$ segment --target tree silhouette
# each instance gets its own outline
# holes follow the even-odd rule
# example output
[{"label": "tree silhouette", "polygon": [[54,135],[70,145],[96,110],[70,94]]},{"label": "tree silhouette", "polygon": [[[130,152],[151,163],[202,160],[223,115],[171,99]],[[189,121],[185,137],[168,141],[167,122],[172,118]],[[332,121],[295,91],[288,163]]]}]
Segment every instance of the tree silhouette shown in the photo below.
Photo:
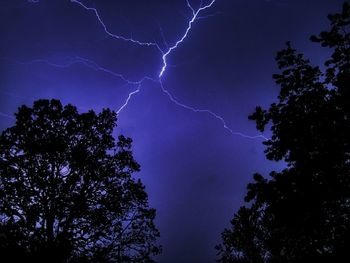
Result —
[{"label": "tree silhouette", "polygon": [[245,201],[249,203],[248,208],[242,207],[237,213],[231,223],[231,228],[222,232],[223,243],[217,247],[220,262],[235,262],[240,259],[246,262],[299,262],[307,260],[333,262],[343,262],[344,258],[350,258],[350,177],[350,22],[350,3],[344,3],[342,12],[329,16],[331,26],[330,30],[311,37],[311,40],[331,50],[331,57],[324,63],[324,70],[317,66],[312,66],[308,60],[288,43],[286,48],[278,53],[276,59],[281,72],[273,76],[277,83],[281,88],[277,103],[272,104],[267,111],[258,106],[249,119],[256,121],[257,129],[263,132],[266,126],[271,127],[272,138],[264,142],[266,146],[265,152],[267,159],[277,161],[283,160],[288,166],[280,172],[272,171],[268,180],[259,174],[254,175],[254,183],[249,184]]},{"label": "tree silhouette", "polygon": [[120,135],[117,142],[111,135],[116,124],[116,113],[107,109],[98,114],[93,111],[80,114],[75,107],[69,104],[63,107],[59,100],[37,100],[32,107],[22,106],[15,115],[16,121],[15,125],[3,131],[0,136],[0,248],[2,261],[9,257],[9,262],[28,261],[47,262],[153,262],[152,256],[160,253],[160,247],[155,243],[159,233],[154,224],[155,210],[148,207],[148,197],[141,182],[132,178],[131,174],[139,170],[139,166],[133,157],[131,149],[131,139]]}]

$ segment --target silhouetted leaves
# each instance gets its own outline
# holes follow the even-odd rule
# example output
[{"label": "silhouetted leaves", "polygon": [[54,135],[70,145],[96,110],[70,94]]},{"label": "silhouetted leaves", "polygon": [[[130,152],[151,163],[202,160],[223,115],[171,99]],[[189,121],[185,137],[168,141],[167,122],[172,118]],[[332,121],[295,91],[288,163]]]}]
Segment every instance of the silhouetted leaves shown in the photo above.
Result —
[{"label": "silhouetted leaves", "polygon": [[242,207],[236,214],[231,222],[231,227],[222,233],[223,241],[218,250],[221,262],[274,262],[300,262],[308,261],[344,262],[339,259],[350,257],[350,178],[350,24],[350,4],[345,2],[342,13],[330,15],[331,29],[311,38],[311,40],[331,49],[333,54],[325,63],[325,74],[321,71],[320,67],[311,65],[309,60],[295,50],[289,42],[284,50],[277,53],[276,59],[280,72],[272,76],[281,88],[277,103],[272,103],[268,110],[257,107],[255,112],[249,118],[255,121],[258,130],[263,131],[267,125],[271,125],[272,137],[264,142],[267,160],[284,161],[288,167],[280,172],[271,171],[269,180],[258,174],[254,175],[254,182],[249,184],[246,199],[250,208]]},{"label": "silhouetted leaves", "polygon": [[107,109],[98,114],[93,111],[80,114],[73,105],[62,106],[59,100],[37,100],[32,107],[21,106],[16,114],[16,124],[2,132],[0,140],[0,237],[2,258],[11,256],[10,262],[20,261],[24,257],[28,260],[47,262],[152,262],[151,256],[159,253],[161,248],[154,243],[159,234],[154,224],[155,210],[148,207],[148,197],[141,182],[132,178],[131,174],[139,170],[139,166],[134,159],[131,150],[131,139],[119,136],[117,143],[112,135],[116,122],[116,114]]}]

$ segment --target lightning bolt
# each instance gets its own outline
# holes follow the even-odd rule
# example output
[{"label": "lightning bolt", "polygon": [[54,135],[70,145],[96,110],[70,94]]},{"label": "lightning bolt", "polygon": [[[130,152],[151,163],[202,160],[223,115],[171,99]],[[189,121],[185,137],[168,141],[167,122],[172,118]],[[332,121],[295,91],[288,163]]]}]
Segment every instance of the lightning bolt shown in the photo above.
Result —
[{"label": "lightning bolt", "polygon": [[196,19],[199,13],[206,9],[210,8],[215,2],[215,0],[210,0],[212,1],[208,4],[202,7],[198,8],[198,9],[196,12],[194,9],[191,5],[188,0],[186,0],[187,6],[191,9],[192,13],[193,14],[191,19],[189,20],[188,25],[183,35],[174,45],[169,48],[167,52],[164,53],[162,57],[163,63],[163,65],[159,74],[159,78],[163,78],[162,77],[167,67],[167,58],[186,38],[192,27],[192,25]]},{"label": "lightning bolt", "polygon": [[268,138],[262,135],[249,136],[240,132],[233,131],[232,129],[228,127],[224,118],[217,114],[207,109],[197,109],[191,106],[189,106],[180,102],[174,98],[172,94],[167,90],[166,90],[163,85],[161,80],[160,82],[161,88],[163,92],[167,95],[170,100],[177,105],[185,109],[192,111],[196,113],[205,113],[211,115],[222,123],[223,127],[233,135],[237,135],[248,139],[256,139],[261,138],[265,140],[268,140]]},{"label": "lightning bolt", "polygon": [[133,95],[134,95],[140,91],[141,85],[142,84],[139,84],[137,89],[129,93],[129,94],[124,104],[117,110],[117,114],[119,114],[128,104]]},{"label": "lightning bolt", "polygon": [[127,98],[120,108],[115,112],[118,114],[127,106],[132,97],[141,91],[141,87],[143,82],[147,80],[157,83],[159,83],[159,81],[152,78],[148,76],[144,76],[144,77],[138,80],[130,80],[126,78],[123,74],[115,72],[107,68],[103,67],[99,65],[95,62],[91,60],[77,56],[68,59],[65,63],[56,63],[49,60],[43,59],[38,59],[27,62],[15,61],[15,63],[24,65],[28,65],[38,63],[43,63],[53,67],[65,69],[73,66],[76,64],[81,64],[93,70],[103,72],[112,76],[119,79],[123,80],[126,84],[137,86],[137,88],[128,94]]},{"label": "lightning bolt", "polygon": [[89,7],[85,5],[81,2],[77,0],[70,0],[70,2],[75,3],[79,5],[88,11],[92,11],[95,15],[99,23],[100,23],[104,30],[106,34],[112,38],[129,42],[142,46],[154,46],[158,48],[161,52],[161,50],[158,45],[154,42],[144,42],[130,38],[119,35],[114,34],[110,32],[107,28],[100,15],[97,9],[95,8]]},{"label": "lightning bolt", "polygon": [[221,116],[207,109],[198,109],[188,105],[182,103],[175,99],[173,95],[166,89],[164,87],[162,80],[163,75],[168,67],[167,62],[167,58],[180,44],[184,42],[192,28],[192,24],[199,19],[204,19],[210,16],[203,16],[199,17],[199,14],[203,11],[210,8],[214,4],[216,0],[212,0],[206,5],[200,7],[196,10],[192,6],[188,0],[185,1],[187,5],[192,12],[192,18],[188,21],[188,25],[184,33],[180,39],[176,41],[174,45],[169,48],[167,52],[163,53],[162,59],[163,65],[159,74],[159,81],[161,89],[168,97],[172,102],[181,107],[188,110],[192,111],[196,113],[205,113],[210,115],[218,120],[222,123],[223,127],[233,135],[237,135],[244,138],[253,139],[261,138],[268,141],[268,138],[262,135],[249,136],[240,132],[233,131],[230,127],[227,126],[225,119]]},{"label": "lightning bolt", "polygon": [[[169,65],[168,65],[167,60],[170,55],[175,52],[178,47],[185,41],[189,34],[195,21],[213,16],[214,15],[202,15],[203,11],[211,8],[215,4],[216,0],[210,0],[209,4],[201,5],[197,10],[192,6],[189,0],[186,0],[187,7],[191,10],[192,14],[191,18],[188,21],[187,26],[184,32],[174,44],[170,48],[167,42],[166,42],[162,28],[160,26],[160,31],[163,42],[168,49],[164,52],[156,42],[145,42],[133,38],[115,34],[108,29],[101,16],[96,8],[90,7],[77,0],[70,0],[70,2],[79,6],[85,10],[94,14],[98,22],[106,34],[108,36],[114,39],[129,42],[136,45],[152,48],[156,48],[160,53],[162,62],[157,79],[152,78],[148,76],[145,76],[139,80],[130,80],[125,77],[121,73],[117,73],[107,68],[101,66],[89,59],[76,56],[69,60],[63,64],[54,63],[46,60],[36,60],[29,62],[19,62],[23,64],[30,63],[44,63],[56,67],[65,68],[70,67],[77,63],[82,64],[96,71],[100,71],[121,79],[127,84],[137,86],[134,90],[129,93],[125,101],[117,111],[116,111],[118,115],[127,107],[132,97],[139,93],[141,90],[142,85],[145,80],[149,80],[155,83],[158,83],[162,92],[166,95],[171,102],[178,106],[196,113],[201,113],[208,114],[219,121],[227,131],[233,135],[237,135],[244,138],[251,139],[259,139],[268,140],[268,138],[263,135],[256,135],[252,136],[239,132],[235,131],[229,127],[223,117],[208,109],[199,109],[180,102],[164,87],[163,80],[164,75]],[[33,2],[39,2],[34,0]]]}]

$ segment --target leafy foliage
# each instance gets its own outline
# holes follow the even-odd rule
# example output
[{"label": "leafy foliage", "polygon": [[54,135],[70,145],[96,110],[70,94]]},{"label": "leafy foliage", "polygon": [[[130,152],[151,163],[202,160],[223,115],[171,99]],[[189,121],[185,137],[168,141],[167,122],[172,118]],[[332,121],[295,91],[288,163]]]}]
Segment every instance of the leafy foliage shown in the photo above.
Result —
[{"label": "leafy foliage", "polygon": [[250,208],[242,207],[231,222],[231,228],[222,232],[223,242],[218,248],[220,262],[235,262],[239,259],[245,262],[300,262],[304,260],[325,260],[329,262],[338,262],[342,258],[350,258],[350,232],[350,64],[350,3],[344,3],[342,13],[329,15],[331,29],[316,36],[312,36],[311,40],[331,49],[333,54],[325,63],[324,73],[320,67],[311,65],[309,60],[292,48],[288,41],[286,48],[278,53],[276,59],[280,72],[272,77],[281,88],[277,103],[272,104],[266,111],[259,106],[249,118],[255,121],[258,130],[263,131],[268,124],[273,136],[265,142],[267,160],[284,161],[288,166],[281,172],[271,172],[269,180],[258,174],[254,175],[254,182],[248,185],[248,191],[245,200],[250,203]]},{"label": "leafy foliage", "polygon": [[132,173],[139,171],[140,167],[133,157],[131,149],[131,139],[120,135],[117,142],[112,135],[116,122],[116,114],[107,109],[98,114],[93,111],[80,114],[73,105],[62,106],[59,100],[37,100],[32,107],[21,106],[16,114],[16,124],[2,132],[0,136],[0,230],[1,252],[19,260],[20,256],[32,260],[50,262],[153,262],[151,256],[159,253],[161,248],[154,243],[159,234],[154,224],[155,210],[148,207],[148,197],[141,182],[132,178]]}]

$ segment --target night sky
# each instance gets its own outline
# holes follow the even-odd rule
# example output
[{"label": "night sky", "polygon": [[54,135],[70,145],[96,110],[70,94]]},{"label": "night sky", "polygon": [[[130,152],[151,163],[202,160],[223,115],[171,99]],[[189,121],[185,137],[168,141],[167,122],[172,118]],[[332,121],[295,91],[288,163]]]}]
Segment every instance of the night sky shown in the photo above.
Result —
[{"label": "night sky", "polygon": [[[246,119],[257,105],[267,106],[275,100],[279,90],[270,76],[277,71],[273,56],[283,47],[286,41],[291,40],[295,47],[308,55],[314,63],[318,63],[329,54],[308,40],[309,36],[328,28],[327,14],[341,10],[341,0],[217,0],[209,7],[199,13],[185,39],[167,55],[167,67],[159,80],[159,75],[163,65],[162,56],[182,38],[193,15],[200,7],[201,1],[191,0],[189,5],[183,0],[80,0],[83,5],[67,0],[40,0],[35,1],[15,0],[0,0],[0,131],[14,123],[12,115],[21,104],[32,105],[33,101],[40,98],[57,98],[63,102],[75,104],[82,112],[91,109],[98,111],[107,107],[119,111],[117,132],[133,138],[135,159],[141,164],[141,172],[134,176],[140,177],[146,186],[151,206],[157,209],[157,225],[161,233],[160,242],[163,246],[163,254],[156,259],[160,262],[214,262],[215,256],[214,246],[220,242],[220,234],[228,224],[235,211],[242,205],[246,185],[251,179],[254,172],[266,174],[272,169],[280,169],[283,165],[266,161],[263,152],[262,137],[248,138],[241,135],[254,136],[259,135],[253,122]],[[210,0],[203,0],[202,7],[210,4]],[[100,18],[100,22],[94,10],[86,8],[96,8]],[[154,43],[148,46],[139,43]]]}]

